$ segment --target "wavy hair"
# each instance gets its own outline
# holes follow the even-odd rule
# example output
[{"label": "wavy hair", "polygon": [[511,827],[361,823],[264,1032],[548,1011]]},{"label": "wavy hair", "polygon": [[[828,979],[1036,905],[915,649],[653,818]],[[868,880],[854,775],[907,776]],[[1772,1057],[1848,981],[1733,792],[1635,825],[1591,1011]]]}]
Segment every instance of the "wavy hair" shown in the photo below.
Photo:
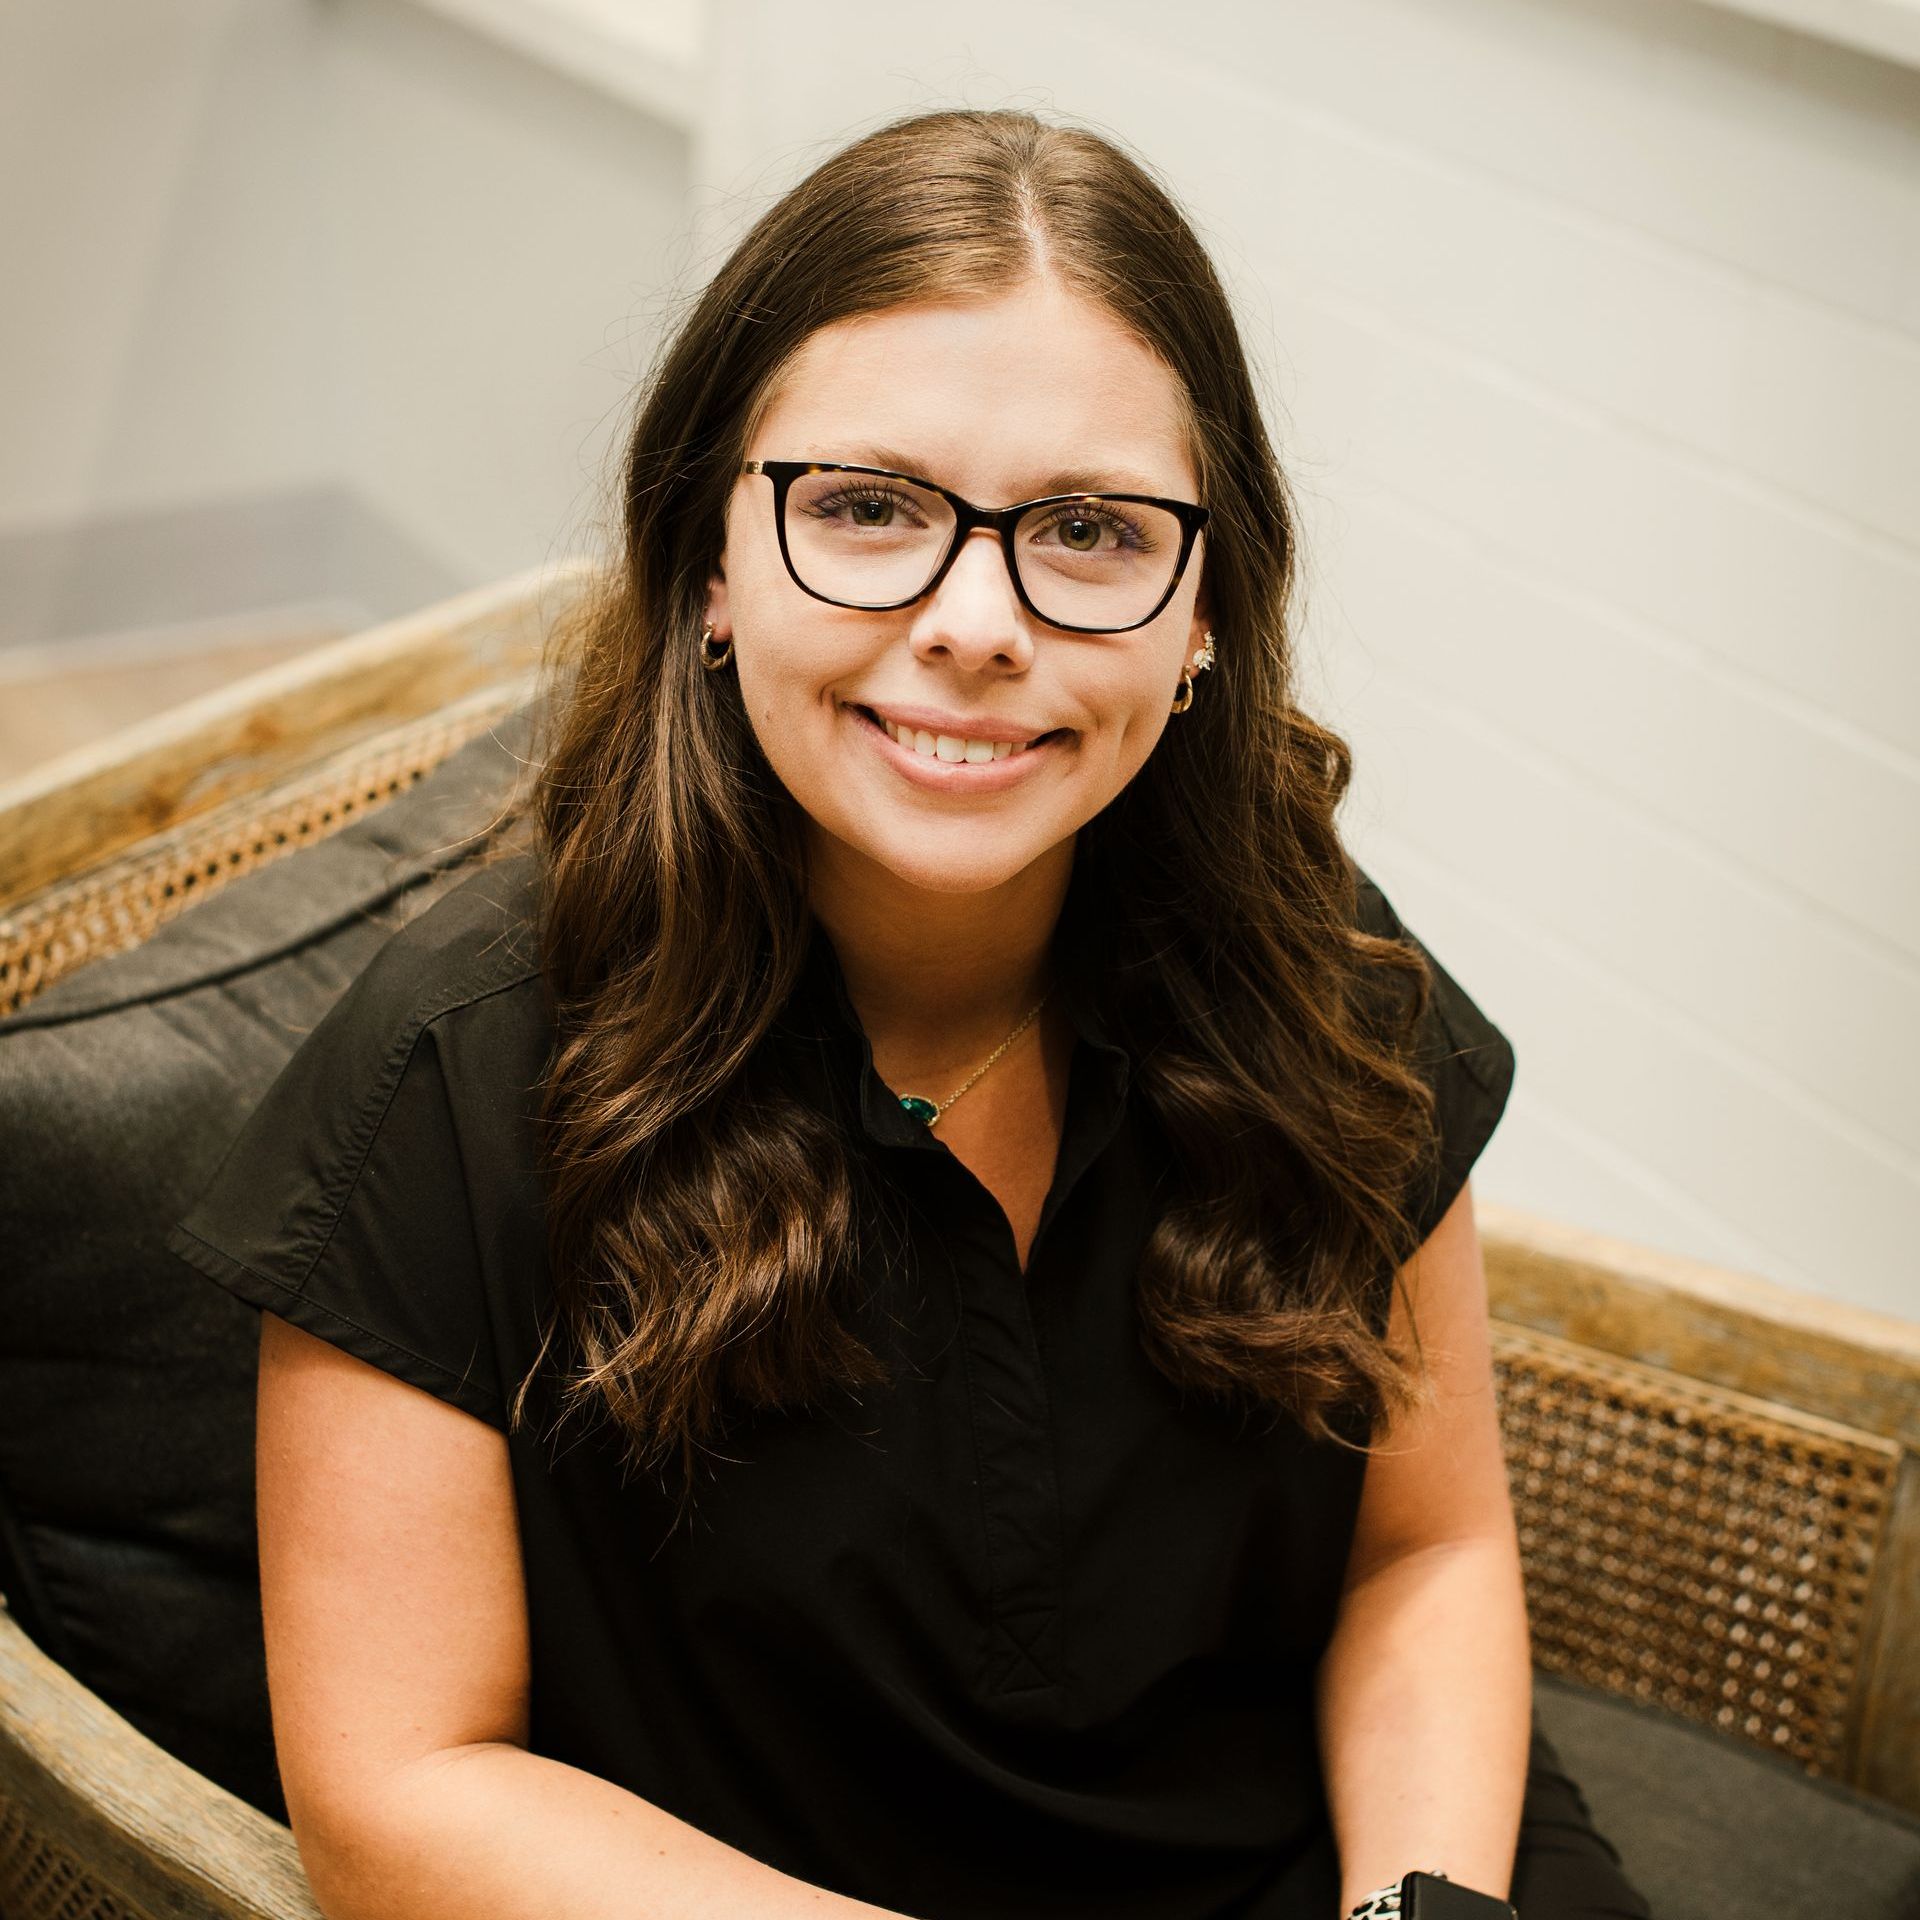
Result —
[{"label": "wavy hair", "polygon": [[798,984],[811,928],[801,819],[760,750],[733,678],[702,671],[697,642],[730,494],[751,433],[785,367],[816,329],[914,300],[992,296],[1043,270],[1116,316],[1178,376],[1209,526],[1204,569],[1221,654],[1194,715],[1168,728],[1139,774],[1079,835],[1066,915],[1105,1019],[1136,1062],[1133,1084],[1170,1146],[1164,1204],[1136,1275],[1139,1334],[1152,1363],[1178,1387],[1292,1418],[1310,1435],[1344,1444],[1418,1397],[1418,1367],[1386,1343],[1381,1285],[1417,1248],[1405,1200],[1434,1145],[1434,1098],[1406,1051],[1432,989],[1418,950],[1358,928],[1356,874],[1333,819],[1351,775],[1350,749],[1298,707],[1288,619],[1296,566],[1296,518],[1266,431],[1229,303],[1196,233],[1149,171],[1104,137],[1016,111],[947,111],[904,118],[839,150],[764,213],[730,254],[666,347],[640,399],[621,471],[622,558],[555,640],[556,708],[529,805],[541,852],[541,954],[557,1025],[539,1113],[553,1300],[546,1341],[568,1346],[562,1410],[610,1417],[631,1470],[690,1469],[723,1433],[730,1407],[795,1408],[882,1377],[882,1363],[849,1325],[845,1287],[873,1219],[838,1123],[783,1087],[762,1044]]}]

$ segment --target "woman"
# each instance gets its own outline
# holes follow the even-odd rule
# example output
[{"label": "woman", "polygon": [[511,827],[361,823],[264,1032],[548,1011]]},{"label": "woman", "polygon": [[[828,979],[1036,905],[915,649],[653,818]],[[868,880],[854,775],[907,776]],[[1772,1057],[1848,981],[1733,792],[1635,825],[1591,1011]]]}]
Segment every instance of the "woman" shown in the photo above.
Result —
[{"label": "woman", "polygon": [[1349,861],[1334,825],[1349,755],[1295,705],[1286,623],[1296,535],[1225,298],[1190,229],[1156,184],[1105,141],[1014,113],[906,120],[837,154],[761,219],[708,288],[651,381],[624,468],[625,563],[570,643],[526,833],[394,939],[302,1049],[174,1244],[264,1314],[258,1443],[261,1562],[275,1739],[301,1856],[329,1915],[1330,1915],[1383,1910],[1415,1869],[1539,1919],[1646,1912],[1530,1721],[1526,1622],[1491,1392],[1485,1297],[1467,1174],[1507,1099],[1512,1051]]}]

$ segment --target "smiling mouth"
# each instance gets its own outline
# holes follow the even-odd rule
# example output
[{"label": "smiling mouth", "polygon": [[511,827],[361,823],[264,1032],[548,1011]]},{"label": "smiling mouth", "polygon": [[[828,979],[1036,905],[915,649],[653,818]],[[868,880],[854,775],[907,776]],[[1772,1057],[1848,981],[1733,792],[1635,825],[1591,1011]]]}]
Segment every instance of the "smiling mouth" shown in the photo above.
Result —
[{"label": "smiling mouth", "polygon": [[851,712],[921,758],[953,763],[986,764],[1014,756],[1070,737],[1072,729],[1057,728],[1020,742],[978,740],[893,725],[868,707],[849,702]]}]

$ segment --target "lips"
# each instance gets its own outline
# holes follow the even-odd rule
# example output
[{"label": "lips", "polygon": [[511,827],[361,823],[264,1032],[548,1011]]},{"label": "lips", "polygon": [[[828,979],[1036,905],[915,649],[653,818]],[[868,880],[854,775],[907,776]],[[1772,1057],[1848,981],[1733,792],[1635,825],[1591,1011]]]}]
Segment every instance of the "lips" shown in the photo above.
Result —
[{"label": "lips", "polygon": [[851,709],[881,729],[908,743],[922,732],[934,739],[946,738],[999,746],[1011,744],[1017,752],[1066,736],[1071,729],[1019,730],[997,723],[978,722],[968,723],[940,722],[886,714],[877,709],[848,702]]},{"label": "lips", "polygon": [[1050,762],[1072,736],[1072,729],[1055,729],[1036,736],[1016,750],[1009,744],[1000,751],[954,752],[965,736],[945,736],[947,753],[919,751],[912,729],[902,728],[899,737],[889,734],[876,710],[846,701],[842,707],[856,725],[869,734],[882,757],[910,782],[929,791],[989,793],[1021,782],[1044,761]]}]

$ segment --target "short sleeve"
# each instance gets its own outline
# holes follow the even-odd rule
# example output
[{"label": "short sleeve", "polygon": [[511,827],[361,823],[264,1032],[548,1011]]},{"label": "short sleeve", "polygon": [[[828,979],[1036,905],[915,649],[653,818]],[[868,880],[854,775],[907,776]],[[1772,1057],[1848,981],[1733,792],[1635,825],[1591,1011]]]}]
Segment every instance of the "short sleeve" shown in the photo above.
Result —
[{"label": "short sleeve", "polygon": [[240,1132],[207,1189],[167,1236],[167,1246],[192,1267],[239,1297],[504,1430],[507,1424],[458,1126],[434,1017],[395,1012],[389,972],[377,959],[298,1048]]},{"label": "short sleeve", "polygon": [[1402,922],[1387,897],[1368,876],[1359,873],[1359,924],[1369,933],[1410,944],[1424,957],[1432,980],[1428,1008],[1413,1037],[1413,1064],[1435,1093],[1435,1146],[1414,1180],[1408,1204],[1422,1244],[1455,1201],[1499,1123],[1511,1093],[1516,1063],[1512,1044],[1425,945]]}]

